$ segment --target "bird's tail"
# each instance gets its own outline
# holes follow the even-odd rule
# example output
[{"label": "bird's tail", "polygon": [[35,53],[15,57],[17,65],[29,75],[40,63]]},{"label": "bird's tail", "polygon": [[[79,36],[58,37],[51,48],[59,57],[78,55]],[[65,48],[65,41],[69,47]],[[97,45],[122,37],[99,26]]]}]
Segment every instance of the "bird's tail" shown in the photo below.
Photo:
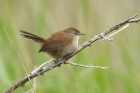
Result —
[{"label": "bird's tail", "polygon": [[33,34],[22,30],[19,32],[23,33],[20,35],[22,35],[26,38],[33,40],[36,42],[43,44],[44,43],[46,39]]}]

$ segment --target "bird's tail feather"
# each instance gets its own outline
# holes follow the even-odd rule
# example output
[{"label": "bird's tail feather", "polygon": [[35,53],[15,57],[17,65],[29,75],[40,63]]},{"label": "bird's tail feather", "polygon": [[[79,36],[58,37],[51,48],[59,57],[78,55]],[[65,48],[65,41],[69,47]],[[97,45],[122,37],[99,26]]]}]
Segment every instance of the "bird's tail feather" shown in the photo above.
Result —
[{"label": "bird's tail feather", "polygon": [[46,39],[43,38],[28,32],[22,30],[19,32],[23,33],[20,35],[22,35],[26,38],[33,40],[36,42],[40,43],[44,43]]}]

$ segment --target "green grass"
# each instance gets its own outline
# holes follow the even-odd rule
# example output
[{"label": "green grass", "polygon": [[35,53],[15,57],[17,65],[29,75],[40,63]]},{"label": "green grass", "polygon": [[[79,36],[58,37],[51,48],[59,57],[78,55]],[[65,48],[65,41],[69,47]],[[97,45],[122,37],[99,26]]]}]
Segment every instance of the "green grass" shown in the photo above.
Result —
[{"label": "green grass", "polygon": [[[33,33],[43,37],[47,37],[51,34],[57,31],[62,30],[68,27],[73,26],[77,28],[87,36],[81,36],[79,43],[81,44],[86,41],[110,27],[123,20],[132,16],[137,13],[140,14],[140,10],[139,5],[140,1],[136,0],[108,0],[103,1],[97,0],[1,0],[0,7],[0,83],[0,93],[5,92],[12,84],[17,82],[25,77],[25,73],[16,55],[14,50],[4,32],[3,27],[5,27],[17,50],[28,72],[31,72],[35,66],[38,66],[44,62],[51,59],[47,54],[43,53],[37,53],[40,47],[39,45],[31,41],[26,39],[21,36],[19,30],[25,30]],[[89,65],[94,65],[107,66],[110,68],[106,70],[100,69],[91,69],[71,66],[69,65],[64,65],[60,68],[56,68],[44,74],[44,76],[39,76],[36,81],[37,85],[37,93],[140,93],[140,73],[139,75],[140,67],[139,57],[140,53],[140,23],[133,23],[135,24],[130,24],[130,26],[120,33],[115,36],[113,42],[109,41],[97,42],[93,43],[91,47],[88,47],[69,60],[79,63]],[[25,87],[17,89],[12,93],[24,93],[32,88],[28,82]]]}]

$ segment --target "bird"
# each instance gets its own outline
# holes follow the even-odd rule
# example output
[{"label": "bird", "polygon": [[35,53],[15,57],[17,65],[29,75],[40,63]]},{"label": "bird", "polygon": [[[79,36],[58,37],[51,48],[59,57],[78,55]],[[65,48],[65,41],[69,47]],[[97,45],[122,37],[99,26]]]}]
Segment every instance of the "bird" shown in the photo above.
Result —
[{"label": "bird", "polygon": [[40,43],[41,47],[39,51],[37,52],[44,52],[46,53],[53,58],[57,60],[58,60],[63,57],[68,55],[75,51],[78,47],[79,46],[78,42],[79,38],[81,35],[86,35],[82,33],[76,28],[74,27],[69,27],[65,29],[54,33],[47,38],[43,38],[39,36],[23,30],[20,30],[22,36],[24,36],[24,37],[32,40],[38,43]]}]

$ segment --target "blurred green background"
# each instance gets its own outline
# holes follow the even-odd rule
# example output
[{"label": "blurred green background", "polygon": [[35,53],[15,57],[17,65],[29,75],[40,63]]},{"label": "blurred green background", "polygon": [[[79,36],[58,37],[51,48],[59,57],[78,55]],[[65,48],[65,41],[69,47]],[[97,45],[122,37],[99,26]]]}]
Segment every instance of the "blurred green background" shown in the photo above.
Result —
[{"label": "blurred green background", "polygon": [[[111,27],[121,21],[134,15],[138,12],[140,18],[140,0],[0,0],[0,93],[5,92],[12,84],[17,82],[25,77],[25,73],[16,55],[14,50],[4,32],[3,27],[5,27],[17,50],[28,72],[31,72],[34,68],[38,66],[44,62],[52,59],[47,54],[43,53],[38,53],[40,46],[32,41],[24,38],[21,36],[19,30],[25,30],[33,33],[43,37],[47,37],[51,34],[57,31],[62,30],[68,27],[73,26],[77,28],[82,32],[86,34],[86,36],[82,36],[79,41],[79,45],[90,39],[96,35]],[[114,36],[114,41],[98,41],[92,44],[92,46],[85,49],[69,60],[71,61],[87,65],[94,65],[107,66],[110,68],[106,70],[100,69],[92,69],[86,68],[76,67],[69,65],[62,65],[61,68],[56,68],[46,73],[42,76],[37,77],[36,82],[37,87],[36,89],[37,93],[140,93],[140,23],[133,23],[135,24],[130,24],[130,26],[120,33]],[[24,93],[31,89],[29,82],[27,82],[25,87],[16,89],[13,93]]]}]

